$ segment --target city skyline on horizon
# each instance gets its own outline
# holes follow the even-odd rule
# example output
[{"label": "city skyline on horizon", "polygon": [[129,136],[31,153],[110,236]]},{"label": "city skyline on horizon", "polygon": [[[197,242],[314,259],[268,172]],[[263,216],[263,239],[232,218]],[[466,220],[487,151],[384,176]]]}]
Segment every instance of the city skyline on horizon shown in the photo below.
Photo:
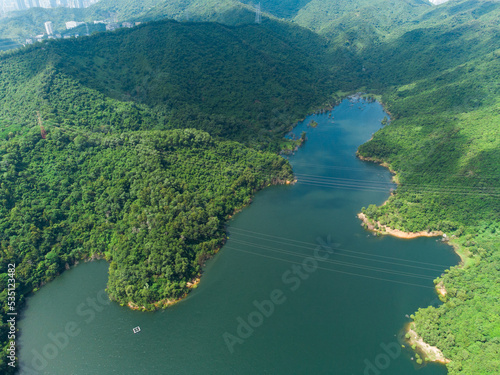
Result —
[{"label": "city skyline on horizon", "polygon": [[32,8],[37,7],[50,9],[51,8],[63,7],[70,8],[85,8],[89,6],[98,2],[100,0],[0,0],[0,13],[5,14],[12,11],[23,10]]}]

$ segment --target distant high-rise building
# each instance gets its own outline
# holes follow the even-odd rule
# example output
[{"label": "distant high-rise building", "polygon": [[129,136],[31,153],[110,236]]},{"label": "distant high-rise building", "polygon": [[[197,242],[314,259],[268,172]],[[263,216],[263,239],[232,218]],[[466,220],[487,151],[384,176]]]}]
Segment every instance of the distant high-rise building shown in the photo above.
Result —
[{"label": "distant high-rise building", "polygon": [[84,8],[84,1],[82,0],[67,0],[67,7],[72,8]]},{"label": "distant high-rise building", "polygon": [[40,1],[38,0],[24,0],[25,6],[25,8],[40,7]]},{"label": "distant high-rise building", "polygon": [[2,13],[5,13],[19,9],[18,6],[17,1],[11,0],[0,0],[1,4],[1,9]]},{"label": "distant high-rise building", "polygon": [[57,7],[57,3],[56,0],[39,0],[39,6],[43,8],[53,8]]},{"label": "distant high-rise building", "polygon": [[19,10],[27,8],[26,7],[25,0],[0,0],[0,9],[3,13],[7,13],[7,12]]},{"label": "distant high-rise building", "polygon": [[45,28],[48,36],[53,35],[53,25],[51,21],[47,21],[49,22],[45,22]]}]

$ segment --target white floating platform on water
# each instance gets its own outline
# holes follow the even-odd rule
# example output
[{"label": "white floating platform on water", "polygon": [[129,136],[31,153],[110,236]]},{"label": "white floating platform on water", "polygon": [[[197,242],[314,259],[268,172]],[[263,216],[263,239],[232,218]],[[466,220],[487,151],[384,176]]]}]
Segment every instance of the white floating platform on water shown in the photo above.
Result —
[{"label": "white floating platform on water", "polygon": [[134,328],[133,329],[133,333],[136,334],[140,332],[141,330],[142,329],[138,326]]}]

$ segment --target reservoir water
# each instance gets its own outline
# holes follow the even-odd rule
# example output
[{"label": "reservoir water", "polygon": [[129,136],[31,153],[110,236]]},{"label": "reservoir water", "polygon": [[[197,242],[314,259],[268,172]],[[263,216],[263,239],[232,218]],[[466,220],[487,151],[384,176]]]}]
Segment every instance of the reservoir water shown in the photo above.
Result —
[{"label": "reservoir water", "polygon": [[[378,130],[385,114],[380,104],[351,100],[345,100],[330,113],[310,116],[294,129],[295,135],[307,131],[307,141],[290,159],[298,179],[296,185],[272,186],[258,193],[250,206],[232,218],[228,225],[229,240],[216,257],[208,262],[200,284],[186,299],[166,310],[150,313],[136,312],[109,301],[103,291],[107,281],[107,263],[103,261],[81,264],[62,275],[29,298],[20,323],[19,353],[21,374],[87,375],[128,374],[270,374],[399,375],[403,374],[440,375],[448,373],[443,365],[431,364],[421,367],[410,359],[415,354],[401,347],[401,333],[411,314],[420,307],[438,303],[432,280],[459,260],[451,248],[435,238],[404,240],[386,236],[377,237],[363,229],[356,215],[364,205],[384,203],[394,186],[387,169],[355,158],[356,148]],[[315,128],[306,126],[312,119],[319,124]],[[140,327],[140,333],[133,334],[133,327]]]}]

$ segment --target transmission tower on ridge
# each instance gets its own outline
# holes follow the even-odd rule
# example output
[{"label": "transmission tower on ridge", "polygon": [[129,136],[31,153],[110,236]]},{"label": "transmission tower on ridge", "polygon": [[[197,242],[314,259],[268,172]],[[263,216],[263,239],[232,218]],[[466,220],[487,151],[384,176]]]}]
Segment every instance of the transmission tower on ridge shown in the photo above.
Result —
[{"label": "transmission tower on ridge", "polygon": [[255,19],[255,23],[260,24],[261,22],[261,4],[260,2],[255,6],[256,14]]}]

